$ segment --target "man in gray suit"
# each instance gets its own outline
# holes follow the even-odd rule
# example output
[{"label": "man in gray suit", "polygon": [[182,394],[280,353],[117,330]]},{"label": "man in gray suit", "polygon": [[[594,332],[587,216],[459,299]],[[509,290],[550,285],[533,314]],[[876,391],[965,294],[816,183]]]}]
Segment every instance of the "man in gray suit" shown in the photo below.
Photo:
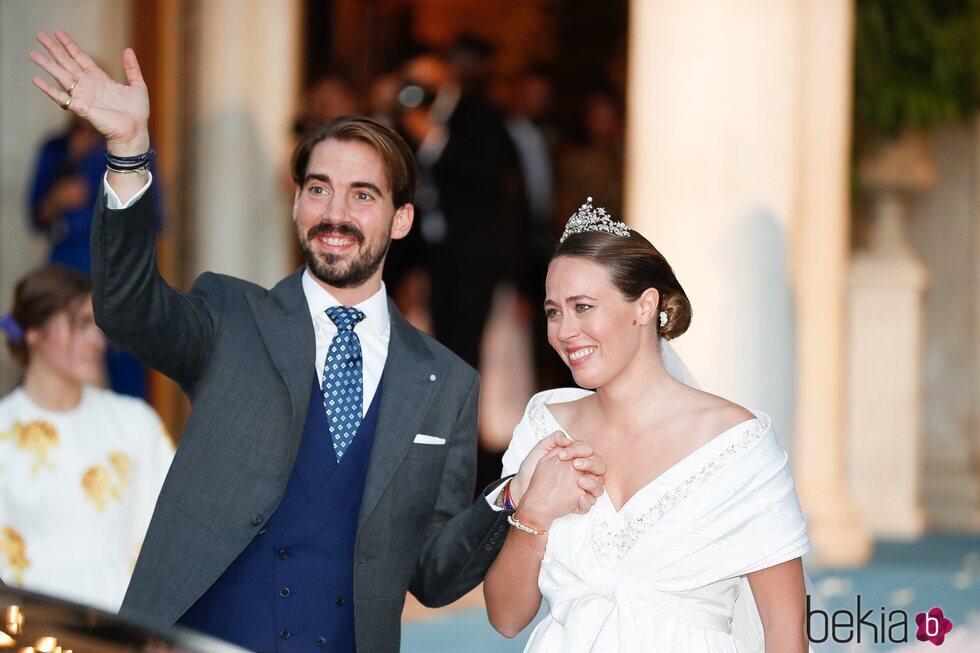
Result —
[{"label": "man in gray suit", "polygon": [[[192,400],[193,409],[149,528],[122,611],[160,625],[185,624],[256,650],[399,650],[400,616],[407,590],[431,607],[448,604],[478,584],[503,543],[511,504],[501,499],[503,486],[488,488],[485,499],[468,506],[474,483],[478,376],[446,348],[409,326],[386,296],[380,273],[390,244],[411,229],[417,173],[409,147],[392,130],[364,118],[340,118],[302,140],[294,157],[295,198],[292,212],[307,265],[269,290],[232,277],[205,273],[186,295],[165,284],[156,267],[149,171],[148,95],[133,51],[122,55],[128,85],[113,82],[64,32],[37,36],[54,60],[32,52],[31,59],[60,83],[61,89],[37,78],[34,84],[60,105],[89,120],[108,139],[106,196],[97,207],[92,239],[95,316],[109,337],[178,382]],[[515,501],[529,484],[536,461],[559,445],[581,460],[578,471],[569,466],[556,493],[566,510],[586,511],[601,492],[602,465],[585,443],[569,445],[555,435],[531,452],[510,494]]]}]

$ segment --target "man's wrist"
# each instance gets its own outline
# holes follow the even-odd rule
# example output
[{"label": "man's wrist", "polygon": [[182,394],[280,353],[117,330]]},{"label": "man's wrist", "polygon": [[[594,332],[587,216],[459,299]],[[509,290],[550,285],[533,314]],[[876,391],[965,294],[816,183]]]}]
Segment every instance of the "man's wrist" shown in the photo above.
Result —
[{"label": "man's wrist", "polygon": [[507,479],[497,487],[494,491],[496,495],[493,501],[493,507],[500,511],[507,511],[512,512],[516,510],[516,503],[513,501],[510,489],[514,479],[512,477]]},{"label": "man's wrist", "polygon": [[107,141],[107,150],[110,155],[118,157],[127,157],[136,156],[148,152],[150,148],[150,140],[148,132],[144,132],[137,135],[136,137],[122,141]]}]

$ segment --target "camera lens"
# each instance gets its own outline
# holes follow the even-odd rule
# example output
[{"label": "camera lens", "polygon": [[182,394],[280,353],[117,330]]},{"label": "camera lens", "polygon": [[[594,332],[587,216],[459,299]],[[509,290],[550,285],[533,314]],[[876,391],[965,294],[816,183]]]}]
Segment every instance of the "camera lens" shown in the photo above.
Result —
[{"label": "camera lens", "polygon": [[414,84],[408,84],[401,89],[397,96],[397,102],[400,107],[407,110],[416,108],[422,105],[426,95],[424,90],[421,86]]}]

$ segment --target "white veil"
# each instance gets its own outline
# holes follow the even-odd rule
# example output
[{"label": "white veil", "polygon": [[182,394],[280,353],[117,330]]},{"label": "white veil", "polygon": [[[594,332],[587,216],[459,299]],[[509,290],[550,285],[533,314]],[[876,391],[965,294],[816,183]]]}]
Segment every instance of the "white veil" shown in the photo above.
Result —
[{"label": "white veil", "polygon": [[662,360],[666,370],[671,376],[684,384],[696,389],[701,388],[692,374],[671,344],[666,338],[660,337],[660,347]]}]

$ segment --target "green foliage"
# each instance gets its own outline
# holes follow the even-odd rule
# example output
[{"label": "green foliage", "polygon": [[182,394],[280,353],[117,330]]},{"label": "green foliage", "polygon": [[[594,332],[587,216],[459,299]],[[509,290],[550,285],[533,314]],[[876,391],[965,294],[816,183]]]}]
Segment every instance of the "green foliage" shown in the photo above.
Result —
[{"label": "green foliage", "polygon": [[928,129],[958,120],[980,108],[980,0],[856,0],[855,89],[854,104],[856,135],[860,141],[876,140],[893,136],[905,129]]}]

